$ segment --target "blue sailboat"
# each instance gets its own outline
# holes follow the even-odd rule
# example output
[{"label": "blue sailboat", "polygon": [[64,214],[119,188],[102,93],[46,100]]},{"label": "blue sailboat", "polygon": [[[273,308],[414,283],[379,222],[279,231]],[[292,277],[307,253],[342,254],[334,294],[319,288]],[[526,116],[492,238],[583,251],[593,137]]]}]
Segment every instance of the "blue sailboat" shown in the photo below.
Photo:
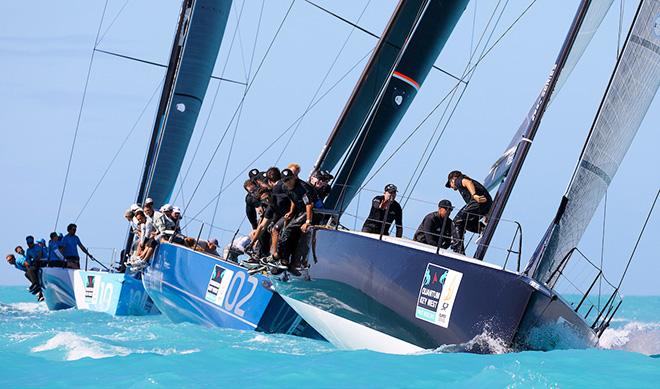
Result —
[{"label": "blue sailboat", "polygon": [[[525,269],[509,269],[482,261],[493,232],[487,230],[481,238],[475,258],[406,239],[340,229],[340,222],[334,228],[315,227],[301,252],[302,276],[285,275],[274,279],[275,288],[297,312],[337,347],[396,353],[406,353],[439,348],[479,352],[491,352],[485,338],[494,339],[506,348],[546,350],[559,347],[568,336],[574,340],[569,347],[594,346],[620,306],[619,286],[611,284],[611,295],[605,304],[598,306],[587,302],[596,282],[607,282],[600,268],[579,301],[569,301],[555,289],[570,262],[577,261],[577,244],[634,136],[660,84],[660,58],[657,16],[660,12],[660,2],[643,0],[640,5],[587,140],[572,181],[549,230]],[[593,32],[604,16],[612,1],[581,1],[568,34],[548,79],[521,129],[489,175],[492,187],[500,185],[488,222],[488,229],[494,229],[537,128],[562,72],[576,62]],[[385,83],[374,97],[374,106],[361,118],[362,124],[341,132],[341,124],[351,111],[364,109],[349,101],[318,162],[318,169],[333,169],[340,158],[327,158],[328,150],[334,148],[337,132],[349,138],[334,154],[349,156],[340,167],[329,203],[335,218],[339,218],[366,176],[381,149],[365,130],[373,126],[380,134],[396,126],[396,118],[389,127],[392,108],[390,96],[391,84]],[[395,79],[395,68],[390,68],[391,79]]]},{"label": "blue sailboat", "polygon": [[[175,243],[161,242],[156,249],[149,266],[140,273],[143,285],[156,307],[174,322],[188,321],[218,327],[299,335],[321,339],[320,335],[310,327],[277,295],[272,292],[269,279],[261,275],[252,275],[244,268],[213,255],[200,252]],[[183,6],[157,114],[136,203],[143,203],[148,197],[161,206],[170,200],[212,73],[220,47],[232,2],[228,0],[185,0]],[[134,238],[129,236],[126,248],[127,253]]]}]

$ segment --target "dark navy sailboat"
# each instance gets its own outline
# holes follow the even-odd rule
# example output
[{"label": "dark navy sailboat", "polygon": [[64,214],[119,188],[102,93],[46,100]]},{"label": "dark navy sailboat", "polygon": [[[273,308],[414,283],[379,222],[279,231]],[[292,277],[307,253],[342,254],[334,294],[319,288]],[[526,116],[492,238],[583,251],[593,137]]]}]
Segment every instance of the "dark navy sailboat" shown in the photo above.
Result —
[{"label": "dark navy sailboat", "polygon": [[[597,281],[604,280],[601,269],[579,301],[568,302],[554,288],[578,250],[574,248],[623,157],[660,84],[660,37],[656,29],[660,5],[657,0],[645,0],[640,5],[587,140],[574,177],[547,236],[541,243],[526,270],[511,270],[476,259],[406,239],[331,228],[315,227],[307,244],[300,277],[287,274],[276,282],[276,289],[297,312],[331,342],[339,347],[355,349],[365,348],[385,352],[404,353],[441,347],[478,352],[492,352],[480,339],[487,336],[508,347],[545,350],[560,347],[563,338],[570,334],[575,342],[570,347],[594,346],[621,304],[616,286],[605,304],[598,307],[585,302]],[[585,0],[581,3],[557,60],[541,93],[510,147],[494,167],[489,180],[491,188],[502,181],[488,227],[494,228],[546,107],[563,71],[567,73],[580,55],[611,3]],[[389,136],[403,112],[392,113],[392,85],[385,82],[374,99],[374,105],[347,137],[335,154],[349,156],[339,170],[329,205],[339,218],[380,152],[380,141],[371,139],[372,131]],[[350,100],[316,166],[331,169],[339,158],[326,158],[344,121],[355,108]],[[483,258],[492,230],[481,237],[477,258]],[[406,57],[405,52],[390,70],[390,80],[399,79],[394,74]],[[416,65],[435,59],[430,51],[427,57],[414,56]],[[428,15],[436,28],[438,15],[423,14],[418,23],[423,25]],[[429,39],[411,34],[418,44],[432,44]],[[457,6],[456,19],[463,8]],[[436,2],[445,5],[458,2]],[[353,96],[359,93],[360,83]],[[444,11],[444,17],[453,13]]]}]

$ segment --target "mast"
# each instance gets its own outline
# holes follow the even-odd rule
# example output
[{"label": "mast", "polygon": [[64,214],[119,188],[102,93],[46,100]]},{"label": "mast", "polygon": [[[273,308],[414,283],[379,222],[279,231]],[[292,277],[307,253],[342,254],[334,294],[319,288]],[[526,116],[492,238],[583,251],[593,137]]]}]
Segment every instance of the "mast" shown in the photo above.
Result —
[{"label": "mast", "polygon": [[325,203],[326,207],[341,212],[353,198],[409,107],[467,5],[468,0],[439,1],[435,0],[402,0],[395,11],[368,65],[354,90],[316,164],[315,169],[332,170],[339,164],[331,193]]},{"label": "mast", "polygon": [[496,194],[489,214],[487,218],[488,222],[474,256],[477,259],[483,259],[493,237],[498,224],[521,170],[540,124],[545,111],[559,79],[561,73],[577,37],[592,0],[582,0],[556,61],[544,86],[533,107],[531,114],[528,118],[528,125],[519,140],[509,169],[504,182],[500,185]]}]

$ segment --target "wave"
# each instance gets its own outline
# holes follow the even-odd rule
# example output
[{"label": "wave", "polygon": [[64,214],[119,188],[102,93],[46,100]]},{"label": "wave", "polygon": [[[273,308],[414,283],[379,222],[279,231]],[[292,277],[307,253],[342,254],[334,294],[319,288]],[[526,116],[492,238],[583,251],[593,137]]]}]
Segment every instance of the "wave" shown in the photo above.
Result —
[{"label": "wave", "polygon": [[15,303],[10,303],[8,304],[0,303],[0,313],[44,313],[49,312],[47,307],[45,303],[29,302],[19,302]]},{"label": "wave", "polygon": [[650,356],[660,354],[660,323],[656,322],[649,323],[645,322],[632,321],[619,328],[608,328],[602,335],[599,342],[599,348],[608,349],[622,350],[640,353]]},{"label": "wave", "polygon": [[63,359],[67,361],[79,360],[85,358],[98,359],[122,356],[126,356],[132,354],[147,354],[168,355],[179,354],[184,355],[199,352],[198,348],[179,350],[174,348],[132,349],[126,347],[107,344],[97,340],[76,334],[72,332],[59,332],[43,344],[33,347],[31,351],[37,353],[49,351],[64,351]]}]

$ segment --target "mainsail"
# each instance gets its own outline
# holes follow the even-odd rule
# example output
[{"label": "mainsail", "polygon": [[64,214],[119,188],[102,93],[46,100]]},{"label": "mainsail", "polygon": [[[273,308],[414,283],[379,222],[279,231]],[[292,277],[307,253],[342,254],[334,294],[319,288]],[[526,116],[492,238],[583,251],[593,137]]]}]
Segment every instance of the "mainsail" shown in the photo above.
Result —
[{"label": "mainsail", "polygon": [[660,85],[660,0],[643,0],[639,7],[593,124],[570,183],[561,203],[558,213],[526,270],[528,274],[552,287],[557,281],[557,270],[562,264],[563,260],[579,242],[635,136],[638,129]]},{"label": "mainsail", "polygon": [[231,6],[231,0],[184,0],[176,36],[174,41],[167,73],[160,101],[137,201],[141,203],[146,197],[151,197],[158,206],[168,202],[177,179],[207,89],[220,47]]},{"label": "mainsail", "polygon": [[402,0],[397,7],[380,40],[376,49],[355,88],[316,164],[315,169],[333,170],[344,156],[343,161],[336,175],[333,189],[325,204],[327,208],[342,211],[351,201],[414,98],[467,5],[468,0]]},{"label": "mainsail", "polygon": [[[474,258],[483,259],[517,178],[531,144],[540,125],[544,113],[552,98],[560,89],[578,62],[614,0],[582,0],[550,74],[539,95],[502,156],[495,162],[483,183],[490,191],[506,178],[506,181],[499,187],[489,217],[489,223],[480,241]],[[511,170],[512,174],[507,176]]]}]

